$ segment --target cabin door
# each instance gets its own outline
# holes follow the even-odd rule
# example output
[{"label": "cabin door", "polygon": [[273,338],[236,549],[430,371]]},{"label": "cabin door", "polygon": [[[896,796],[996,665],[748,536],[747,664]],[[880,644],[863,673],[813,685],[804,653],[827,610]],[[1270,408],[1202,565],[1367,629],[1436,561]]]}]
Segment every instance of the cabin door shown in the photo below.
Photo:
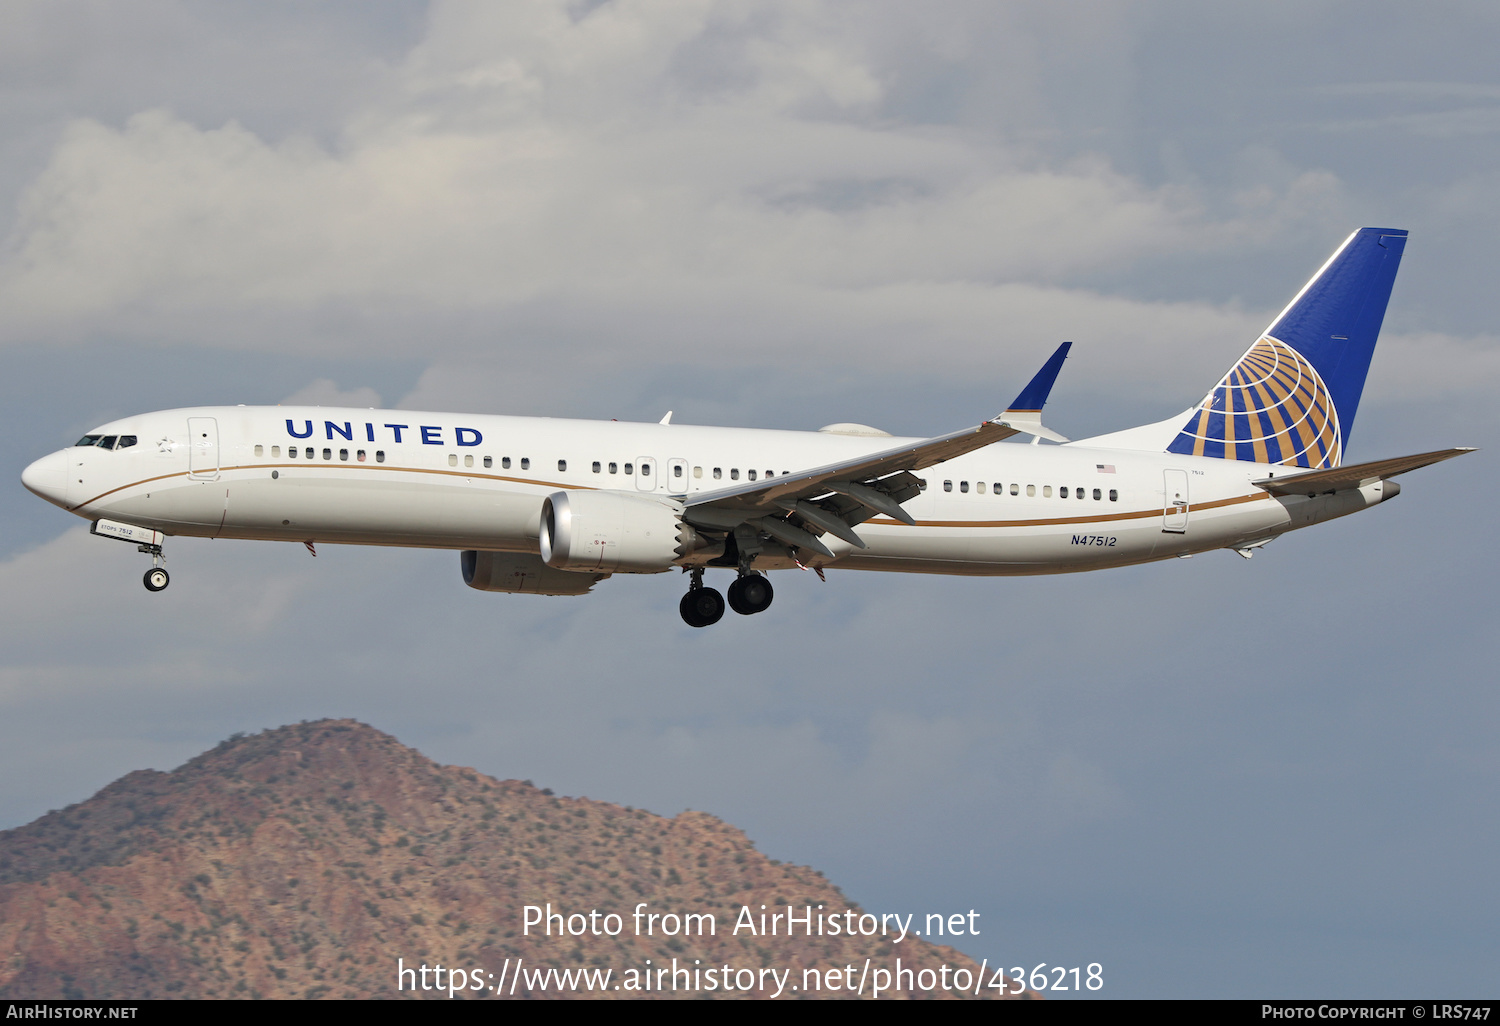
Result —
[{"label": "cabin door", "polygon": [[218,478],[219,468],[219,451],[217,425],[216,419],[209,417],[192,417],[188,419],[189,441],[189,478],[201,480],[212,480]]},{"label": "cabin door", "polygon": [[1187,471],[1177,470],[1165,470],[1164,475],[1164,506],[1162,531],[1172,533],[1186,533],[1190,511],[1188,476]]}]

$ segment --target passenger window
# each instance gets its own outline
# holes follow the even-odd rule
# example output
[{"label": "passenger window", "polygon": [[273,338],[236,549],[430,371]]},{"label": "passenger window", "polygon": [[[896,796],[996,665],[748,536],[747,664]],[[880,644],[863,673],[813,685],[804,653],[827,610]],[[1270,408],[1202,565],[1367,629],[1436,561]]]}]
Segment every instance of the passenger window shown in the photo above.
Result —
[{"label": "passenger window", "polygon": [[323,448],[323,459],[326,461],[332,459],[332,450],[329,448]]},{"label": "passenger window", "polygon": [[385,454],[383,450],[376,451],[376,459],[377,463],[385,463]]},{"label": "passenger window", "polygon": [[921,492],[925,492],[927,488],[927,480],[919,478],[918,480],[919,488]]},{"label": "passenger window", "polygon": [[712,473],[713,479],[717,480],[722,478],[722,468],[718,467],[714,467]]},{"label": "passenger window", "polygon": [[[464,463],[465,467],[473,467],[474,463],[472,454],[465,454],[464,459]],[[363,457],[363,453],[361,453],[361,460]]]},{"label": "passenger window", "polygon": [[651,464],[642,463],[640,469],[641,474],[649,476],[652,472]]},{"label": "passenger window", "polygon": [[598,474],[602,472],[602,464],[598,461],[594,461],[592,464],[592,473]]},{"label": "passenger window", "polygon": [[1019,485],[1015,483],[1012,483],[1009,490],[1011,495],[1015,496],[1019,494]]},{"label": "passenger window", "polygon": [[774,470],[766,470],[764,476],[767,478],[774,478],[775,474]]},{"label": "passenger window", "polygon": [[258,444],[254,446],[254,454],[257,458],[263,456],[264,448],[262,444]]},{"label": "passenger window", "polygon": [[1101,490],[1096,487],[1093,491],[1093,500],[1100,500],[1102,496],[1101,495]]},{"label": "passenger window", "polygon": [[1066,486],[1062,486],[1059,491],[1059,497],[1064,498],[1069,498],[1069,488]]},{"label": "passenger window", "polygon": [[557,464],[557,468],[559,472],[566,472],[567,466],[566,460],[559,459]]},{"label": "passenger window", "polygon": [[700,480],[703,476],[703,466],[694,466],[693,471],[693,477]]},{"label": "passenger window", "polygon": [[965,480],[960,482],[960,492],[966,494],[969,490],[969,482]]},{"label": "passenger window", "polygon": [[610,462],[608,465],[608,472],[611,474],[618,474],[618,464],[615,462]]},{"label": "passenger window", "polygon": [[1026,486],[1026,494],[1030,497],[1034,497],[1036,494],[1036,487],[1033,483]]},{"label": "passenger window", "polygon": [[1081,487],[1075,488],[1076,497],[1081,500],[1085,498],[1085,488]]},{"label": "passenger window", "polygon": [[362,463],[367,461],[367,456],[366,451],[361,449],[357,451],[356,456],[357,460]]},{"label": "passenger window", "polygon": [[945,492],[952,492],[953,488],[953,482],[950,480],[944,480],[943,484],[943,488]]},{"label": "passenger window", "polygon": [[520,469],[525,470],[529,470],[530,462],[529,458],[522,458],[520,461]]},{"label": "passenger window", "polygon": [[288,457],[293,459],[297,458],[298,453],[298,449],[295,447],[288,447],[287,454],[288,452]]},{"label": "passenger window", "polygon": [[493,457],[489,455],[483,456],[483,464],[484,468],[489,469],[493,467]]},{"label": "passenger window", "polygon": [[280,447],[275,445],[273,445],[271,450],[273,458],[279,458],[281,454]]},{"label": "passenger window", "polygon": [[345,449],[339,449],[339,457],[341,461],[347,461],[349,457],[349,450]]},{"label": "passenger window", "polygon": [[732,468],[730,472],[730,476],[731,480],[739,480],[740,471],[736,468]]},{"label": "passenger window", "polygon": [[747,472],[748,480],[753,481],[757,480],[757,471],[753,469],[749,469]]},{"label": "passenger window", "polygon": [[1109,500],[1112,502],[1118,501],[1118,491],[1115,489],[1111,489],[1109,492]]},{"label": "passenger window", "polygon": [[137,436],[125,435],[120,437],[116,447],[117,449],[121,449],[131,447],[137,444]]},{"label": "passenger window", "polygon": [[1053,492],[1052,486],[1043,486],[1043,497],[1051,497]]},{"label": "passenger window", "polygon": [[673,466],[673,476],[676,478],[683,478],[683,468],[680,464]]},{"label": "passenger window", "polygon": [[104,436],[98,443],[99,447],[107,449],[113,449],[117,440],[117,436]]},{"label": "passenger window", "polygon": [[458,455],[449,453],[448,458],[448,465],[451,467],[456,467],[458,463],[457,456]]},{"label": "passenger window", "polygon": [[502,458],[501,464],[503,469],[511,469],[511,458],[507,456]]},{"label": "passenger window", "polygon": [[986,486],[984,482],[976,482],[975,488],[978,494],[985,494]]},{"label": "passenger window", "polygon": [[632,475],[634,472],[634,465],[628,462],[623,465],[623,472],[627,475]]}]

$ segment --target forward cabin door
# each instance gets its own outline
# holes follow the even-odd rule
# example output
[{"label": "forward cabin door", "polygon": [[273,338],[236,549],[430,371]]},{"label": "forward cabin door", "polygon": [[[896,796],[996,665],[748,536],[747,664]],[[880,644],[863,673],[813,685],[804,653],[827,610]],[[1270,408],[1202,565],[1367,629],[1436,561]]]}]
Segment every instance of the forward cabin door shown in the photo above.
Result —
[{"label": "forward cabin door", "polygon": [[219,473],[219,449],[217,423],[215,418],[207,417],[189,417],[188,421],[189,439],[189,478],[201,480],[215,480]]},{"label": "forward cabin door", "polygon": [[1165,470],[1164,475],[1164,506],[1162,531],[1172,533],[1186,533],[1190,511],[1188,476],[1187,471],[1177,470]]}]

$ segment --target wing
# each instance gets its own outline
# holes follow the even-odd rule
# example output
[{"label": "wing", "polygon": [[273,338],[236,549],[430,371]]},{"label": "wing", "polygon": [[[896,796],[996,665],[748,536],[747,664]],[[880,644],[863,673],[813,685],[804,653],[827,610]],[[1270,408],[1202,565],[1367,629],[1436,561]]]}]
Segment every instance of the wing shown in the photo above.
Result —
[{"label": "wing", "polygon": [[866,547],[852,527],[881,513],[911,525],[914,521],[899,505],[921,492],[921,485],[912,473],[1008,438],[1019,432],[1001,421],[988,421],[972,428],[809,470],[685,497],[684,519],[704,529],[732,532],[742,525],[762,532],[791,547],[810,550],[831,558],[835,555],[818,537],[826,531],[858,548]]},{"label": "wing", "polygon": [[1375,461],[1258,480],[1253,484],[1273,494],[1280,495],[1309,494],[1355,488],[1474,451],[1471,447],[1464,447]]}]

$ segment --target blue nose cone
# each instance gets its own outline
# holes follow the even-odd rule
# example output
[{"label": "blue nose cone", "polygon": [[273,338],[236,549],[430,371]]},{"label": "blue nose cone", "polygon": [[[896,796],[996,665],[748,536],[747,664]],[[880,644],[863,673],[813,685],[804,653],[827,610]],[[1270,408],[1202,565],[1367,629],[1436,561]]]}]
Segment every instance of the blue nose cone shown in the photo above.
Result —
[{"label": "blue nose cone", "polygon": [[41,458],[27,466],[22,474],[22,483],[28,490],[52,503],[66,507],[67,503],[67,455],[65,451],[57,451]]}]

